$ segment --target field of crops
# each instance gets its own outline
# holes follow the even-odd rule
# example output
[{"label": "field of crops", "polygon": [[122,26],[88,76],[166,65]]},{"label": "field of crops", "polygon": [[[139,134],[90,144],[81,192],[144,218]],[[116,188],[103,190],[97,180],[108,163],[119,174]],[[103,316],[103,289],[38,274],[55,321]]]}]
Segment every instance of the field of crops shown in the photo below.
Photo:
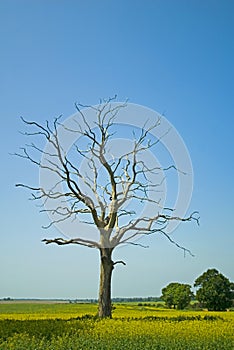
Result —
[{"label": "field of crops", "polygon": [[91,304],[57,304],[7,303],[0,305],[0,349],[26,350],[80,350],[92,349],[119,350],[165,349],[170,350],[184,349],[203,350],[234,350],[234,312],[181,311],[161,309],[155,305],[149,306],[140,306],[130,303],[114,305],[116,308],[113,313],[113,319],[100,320],[94,317],[97,311],[97,305]]}]

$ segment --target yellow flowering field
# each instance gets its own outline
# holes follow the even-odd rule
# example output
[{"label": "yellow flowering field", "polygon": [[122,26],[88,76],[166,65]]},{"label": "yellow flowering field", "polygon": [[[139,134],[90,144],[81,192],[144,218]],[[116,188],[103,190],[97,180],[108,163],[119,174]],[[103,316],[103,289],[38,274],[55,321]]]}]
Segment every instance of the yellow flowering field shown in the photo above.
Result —
[{"label": "yellow flowering field", "polygon": [[152,306],[140,307],[136,304],[117,304],[113,314],[113,319],[106,319],[100,320],[94,317],[97,310],[97,305],[85,304],[56,304],[52,305],[18,304],[0,305],[0,349],[11,349],[15,350],[24,349],[42,350],[49,349],[57,350],[64,349],[68,350],[87,349],[101,349],[105,350],[126,349],[138,350],[145,349],[169,349],[220,350],[224,349],[229,350],[234,350],[234,312],[181,311],[161,309]]}]

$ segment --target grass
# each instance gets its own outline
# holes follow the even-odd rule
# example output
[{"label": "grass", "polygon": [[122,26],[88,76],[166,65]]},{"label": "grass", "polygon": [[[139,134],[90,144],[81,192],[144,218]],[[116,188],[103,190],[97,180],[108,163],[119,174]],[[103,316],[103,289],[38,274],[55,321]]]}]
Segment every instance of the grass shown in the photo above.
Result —
[{"label": "grass", "polygon": [[0,349],[9,350],[21,350],[30,349],[44,350],[49,349],[62,350],[111,349],[116,350],[120,349],[133,350],[143,349],[200,350],[234,350],[234,312],[179,311],[175,310],[161,309],[156,306],[139,306],[135,303],[115,304],[116,308],[113,313],[113,319],[100,320],[94,317],[97,311],[97,305],[93,304],[12,304],[0,304]]}]

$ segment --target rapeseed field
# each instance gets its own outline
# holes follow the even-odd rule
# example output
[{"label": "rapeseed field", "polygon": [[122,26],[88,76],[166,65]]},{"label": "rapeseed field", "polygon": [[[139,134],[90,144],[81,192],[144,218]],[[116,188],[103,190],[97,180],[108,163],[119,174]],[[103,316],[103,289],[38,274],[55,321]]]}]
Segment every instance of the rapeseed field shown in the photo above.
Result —
[{"label": "rapeseed field", "polygon": [[0,304],[0,349],[9,350],[47,350],[84,350],[88,349],[119,350],[142,350],[146,349],[189,350],[234,350],[234,312],[179,311],[158,308],[153,306],[141,307],[136,304],[127,304],[117,305],[113,313],[113,319],[106,319],[100,320],[95,317],[97,306],[92,304],[7,304]]}]

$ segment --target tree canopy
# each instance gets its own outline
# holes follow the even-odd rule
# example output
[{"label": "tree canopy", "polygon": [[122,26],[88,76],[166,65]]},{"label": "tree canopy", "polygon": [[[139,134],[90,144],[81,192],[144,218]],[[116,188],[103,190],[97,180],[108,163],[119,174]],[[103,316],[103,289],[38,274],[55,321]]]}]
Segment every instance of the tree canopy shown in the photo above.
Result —
[{"label": "tree canopy", "polygon": [[194,286],[198,288],[196,295],[197,300],[201,303],[201,305],[211,311],[224,311],[232,305],[232,300],[234,297],[234,283],[230,282],[228,278],[223,275],[217,270],[213,268],[214,269],[209,269],[196,279]]},{"label": "tree canopy", "polygon": [[175,282],[172,282],[164,288],[162,290],[162,298],[165,302],[168,307],[171,308],[183,309],[187,306],[188,306],[193,296],[193,294],[191,290],[191,286],[187,284],[183,284]]}]

